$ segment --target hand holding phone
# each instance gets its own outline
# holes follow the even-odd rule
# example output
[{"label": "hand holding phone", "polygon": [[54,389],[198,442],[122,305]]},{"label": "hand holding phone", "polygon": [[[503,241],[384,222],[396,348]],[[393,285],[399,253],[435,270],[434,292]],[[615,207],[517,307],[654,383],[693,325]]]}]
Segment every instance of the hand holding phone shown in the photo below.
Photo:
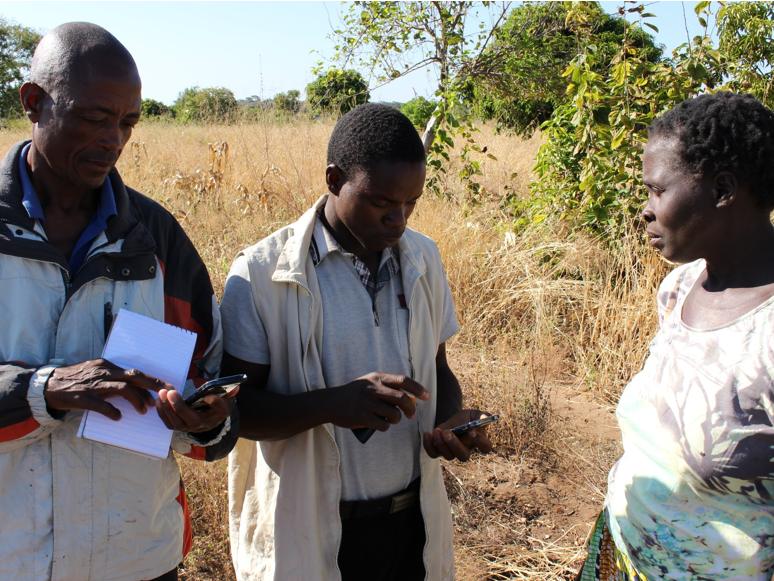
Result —
[{"label": "hand holding phone", "polygon": [[467,423],[457,426],[451,429],[451,432],[458,436],[466,433],[475,428],[489,424],[499,420],[500,417],[499,414],[493,414],[483,418],[471,421]]},{"label": "hand holding phone", "polygon": [[225,397],[237,387],[247,380],[247,375],[233,375],[208,381],[196,390],[195,392],[185,399],[185,403],[195,409],[201,410],[209,406],[203,399],[206,395],[216,395],[220,397]]},{"label": "hand holding phone", "polygon": [[477,449],[482,453],[487,454],[492,451],[493,445],[487,435],[484,426],[500,419],[498,414],[488,414],[475,409],[466,409],[456,413],[449,419],[432,430],[423,434],[423,446],[427,454],[432,458],[442,457],[448,460],[468,461],[473,450]]}]

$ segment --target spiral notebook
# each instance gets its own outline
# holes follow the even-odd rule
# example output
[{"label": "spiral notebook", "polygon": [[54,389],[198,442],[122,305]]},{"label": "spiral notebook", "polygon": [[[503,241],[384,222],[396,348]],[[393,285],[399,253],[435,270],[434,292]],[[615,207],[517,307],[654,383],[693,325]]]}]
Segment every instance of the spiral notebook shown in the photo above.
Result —
[{"label": "spiral notebook", "polygon": [[[197,337],[192,332],[122,309],[116,317],[103,351],[102,357],[125,369],[133,368],[171,384],[182,394],[189,371]],[[97,412],[88,411],[84,414],[77,436],[126,449],[151,458],[166,458],[169,452],[172,434],[159,417],[155,408],[149,408],[144,415],[138,413],[128,401],[118,396],[106,400],[121,411],[122,417],[116,422]],[[149,392],[156,398],[156,392]]]}]

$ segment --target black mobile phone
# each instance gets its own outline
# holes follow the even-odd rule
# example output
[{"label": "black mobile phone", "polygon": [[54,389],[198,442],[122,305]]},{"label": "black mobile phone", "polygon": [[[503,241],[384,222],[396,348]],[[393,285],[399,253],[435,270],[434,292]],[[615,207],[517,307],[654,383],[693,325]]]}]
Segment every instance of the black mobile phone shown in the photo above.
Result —
[{"label": "black mobile phone", "polygon": [[357,428],[352,430],[352,432],[359,441],[364,444],[372,437],[376,430],[371,428]]},{"label": "black mobile phone", "polygon": [[207,382],[197,389],[195,392],[185,399],[185,403],[196,409],[202,409],[209,406],[201,399],[208,395],[216,395],[220,397],[224,397],[247,380],[247,376],[243,374],[241,375],[236,375],[215,379]]},{"label": "black mobile phone", "polygon": [[485,418],[478,419],[459,426],[455,427],[451,429],[452,433],[458,436],[463,434],[475,428],[489,424],[499,420],[500,416],[498,414],[494,414],[488,416]]}]

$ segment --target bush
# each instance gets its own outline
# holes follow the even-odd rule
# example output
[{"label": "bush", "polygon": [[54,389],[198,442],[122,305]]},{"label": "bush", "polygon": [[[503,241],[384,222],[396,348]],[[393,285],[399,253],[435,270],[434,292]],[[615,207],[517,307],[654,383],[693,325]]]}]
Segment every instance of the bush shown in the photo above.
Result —
[{"label": "bush", "polygon": [[330,69],[325,73],[320,75],[306,87],[307,101],[310,113],[314,115],[332,115],[338,118],[360,105],[367,103],[370,98],[367,84],[360,73],[354,70],[346,70]]},{"label": "bush", "polygon": [[232,91],[223,87],[201,88],[195,86],[184,90],[179,95],[172,107],[176,118],[182,122],[220,122],[228,120],[236,111],[238,106],[237,101]]},{"label": "bush", "polygon": [[164,116],[172,116],[172,110],[163,103],[152,99],[147,98],[142,100],[141,109],[142,117],[149,119]]},{"label": "bush", "polygon": [[[662,59],[662,48],[656,45],[652,36],[641,28],[629,26],[623,17],[607,15],[597,2],[580,2],[573,9],[568,2],[528,2],[518,6],[511,11],[507,20],[496,32],[496,40],[485,53],[485,58],[499,74],[471,78],[462,90],[465,100],[473,106],[473,115],[485,121],[496,120],[499,129],[507,129],[523,135],[529,135],[542,123],[550,119],[554,109],[568,102],[569,98],[565,91],[567,83],[562,73],[575,57],[585,52],[587,46],[595,45],[594,72],[604,75],[619,52],[624,40],[645,60],[655,63]],[[582,12],[583,22],[572,22],[571,11]]]},{"label": "bush", "polygon": [[433,100],[429,100],[421,96],[417,96],[401,106],[400,111],[409,118],[414,125],[421,131],[425,129],[437,106],[437,101]]},{"label": "bush", "polygon": [[295,114],[299,111],[300,104],[299,100],[300,92],[296,90],[291,90],[286,93],[280,93],[275,96],[273,100],[273,106],[276,113]]}]

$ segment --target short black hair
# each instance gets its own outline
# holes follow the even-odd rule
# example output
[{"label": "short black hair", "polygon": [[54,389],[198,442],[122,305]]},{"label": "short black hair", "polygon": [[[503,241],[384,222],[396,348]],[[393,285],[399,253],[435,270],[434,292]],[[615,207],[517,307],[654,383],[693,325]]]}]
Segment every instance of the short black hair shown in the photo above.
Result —
[{"label": "short black hair", "polygon": [[762,210],[774,210],[774,114],[752,95],[735,93],[730,91],[722,91],[709,95],[704,95],[684,101],[653,122],[649,129],[649,137],[678,138],[682,166],[697,176],[713,176],[721,171],[731,171],[741,183],[748,185],[751,194]]},{"label": "short black hair", "polygon": [[336,165],[348,176],[357,171],[367,171],[376,164],[382,161],[395,162],[425,162],[426,157],[422,141],[416,129],[408,118],[397,109],[387,105],[374,103],[367,103],[351,110],[338,121],[329,140],[327,155],[327,163]]}]

